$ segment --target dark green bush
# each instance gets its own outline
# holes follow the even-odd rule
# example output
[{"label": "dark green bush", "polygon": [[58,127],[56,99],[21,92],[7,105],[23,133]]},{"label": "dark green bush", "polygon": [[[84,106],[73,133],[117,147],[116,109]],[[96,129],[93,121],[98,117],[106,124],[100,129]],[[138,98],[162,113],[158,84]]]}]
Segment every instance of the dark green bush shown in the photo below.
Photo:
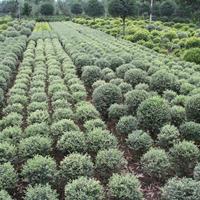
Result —
[{"label": "dark green bush", "polygon": [[68,182],[78,178],[81,176],[85,176],[90,177],[93,175],[94,171],[94,166],[92,161],[91,160],[90,156],[86,155],[77,154],[73,153],[64,158],[64,159],[65,160],[61,161],[59,174],[61,179],[65,184]]},{"label": "dark green bush", "polygon": [[190,178],[183,178],[181,179],[173,178],[168,181],[168,182],[162,189],[162,200],[199,200],[200,196],[199,191],[200,186],[200,182],[195,181]]},{"label": "dark green bush", "polygon": [[180,106],[175,106],[171,107],[170,111],[171,115],[171,120],[172,124],[178,127],[183,123],[186,121],[186,112],[184,107]]},{"label": "dark green bush", "polygon": [[158,135],[158,144],[160,147],[166,149],[164,150],[168,150],[170,148],[180,140],[180,135],[179,131],[175,126],[171,125],[164,125],[166,126],[162,127],[160,133]]},{"label": "dark green bush", "polygon": [[112,104],[108,110],[108,113],[109,119],[114,120],[118,120],[122,117],[127,114],[127,107],[125,105],[121,104],[115,104],[117,103],[113,104]]},{"label": "dark green bush", "polygon": [[124,60],[122,58],[115,56],[111,56],[109,60],[110,64],[110,68],[115,71],[119,66],[124,64]]},{"label": "dark green bush", "polygon": [[121,90],[115,85],[108,83],[105,84],[95,89],[92,96],[93,102],[98,111],[104,116],[106,116],[108,111],[108,109],[112,104],[116,103],[120,103],[122,98]]},{"label": "dark green bush", "polygon": [[184,55],[184,60],[188,61],[189,62],[195,62],[196,64],[200,64],[200,49],[198,48],[193,48],[188,50],[187,50]]},{"label": "dark green bush", "polygon": [[0,200],[12,200],[11,196],[9,195],[7,191],[3,190],[0,190]]},{"label": "dark green bush", "polygon": [[4,190],[11,189],[15,188],[15,187],[17,183],[18,178],[17,173],[14,168],[11,164],[10,162],[6,162],[8,163],[0,164],[0,190]]},{"label": "dark green bush", "polygon": [[124,64],[118,67],[116,70],[117,77],[122,78],[120,79],[124,79],[124,76],[127,71],[131,69],[134,69],[136,67],[134,65],[129,63],[130,64]]},{"label": "dark green bush", "polygon": [[121,134],[127,135],[131,133],[132,131],[136,130],[138,126],[138,122],[136,118],[130,115],[131,116],[125,116],[121,117],[119,121],[116,126],[117,131]]},{"label": "dark green bush", "polygon": [[192,174],[195,167],[199,159],[199,151],[198,147],[191,142],[185,141],[175,144],[172,148],[171,148],[169,153],[171,162],[173,167],[173,168],[178,176],[188,176]]},{"label": "dark green bush", "polygon": [[123,95],[125,95],[125,94],[133,89],[131,84],[129,84],[125,82],[124,82],[120,84],[119,87],[120,88]]},{"label": "dark green bush", "polygon": [[137,84],[142,83],[146,83],[147,81],[147,73],[144,71],[140,69],[131,69],[127,71],[126,72],[124,76],[125,83],[126,82],[132,85],[133,89]]},{"label": "dark green bush", "polygon": [[58,141],[57,146],[57,148],[63,152],[64,153],[72,153],[79,152],[79,153],[87,151],[86,150],[86,144],[85,137],[83,133],[78,131],[68,131],[70,132],[65,132]]},{"label": "dark green bush", "polygon": [[193,174],[194,178],[196,181],[200,181],[200,164],[199,163],[195,166]]},{"label": "dark green bush", "polygon": [[159,96],[155,96],[148,99],[147,99],[141,103],[138,109],[137,116],[139,124],[139,126],[145,130],[149,131],[152,133],[158,133],[161,127],[163,127],[165,124],[170,123],[171,117],[170,112],[170,108],[166,101],[160,97]]},{"label": "dark green bush", "polygon": [[0,163],[11,162],[13,162],[15,158],[17,153],[17,149],[14,145],[10,144],[7,142],[2,142],[4,143],[0,143]]},{"label": "dark green bush", "polygon": [[21,174],[25,180],[32,185],[38,184],[39,183],[44,184],[52,182],[54,182],[57,169],[56,168],[56,164],[54,160],[50,157],[44,157],[39,155],[35,155],[32,159],[27,160],[27,161],[24,165]]},{"label": "dark green bush", "polygon": [[146,153],[145,153],[141,159],[141,163],[143,172],[153,178],[162,180],[166,180],[170,172],[170,167],[171,167],[169,159],[165,151],[161,149],[152,148]]},{"label": "dark green bush", "polygon": [[84,199],[93,200],[103,200],[105,195],[104,194],[103,188],[100,184],[100,182],[95,180],[96,179],[89,179],[86,177],[81,177],[77,179],[66,185],[65,190],[65,200],[86,200]]},{"label": "dark green bush", "polygon": [[58,195],[55,190],[52,190],[51,186],[47,184],[48,185],[43,185],[39,184],[33,187],[31,186],[28,187],[25,195],[24,200],[45,200],[43,199],[48,200],[58,200]]},{"label": "dark green bush", "polygon": [[191,96],[186,103],[186,115],[189,120],[194,121],[198,123],[200,123],[200,113],[196,111],[200,110],[200,96],[198,93],[197,95]]},{"label": "dark green bush", "polygon": [[122,152],[116,149],[109,149],[107,150],[103,150],[99,151],[96,157],[96,169],[100,176],[104,179],[108,179],[113,173],[117,173],[121,171],[127,164],[127,162],[125,158],[124,157]]},{"label": "dark green bush", "polygon": [[129,91],[125,96],[125,104],[126,104],[128,108],[128,112],[133,115],[135,115],[137,112],[137,110],[139,106],[144,100],[148,98],[148,92],[147,92],[144,90],[131,90],[133,91]]},{"label": "dark green bush", "polygon": [[131,174],[124,174],[120,175],[118,174],[114,174],[110,179],[108,185],[110,196],[121,200],[141,200],[143,199],[143,195],[141,191],[140,190],[141,185],[138,179],[135,175]]},{"label": "dark green bush", "polygon": [[104,130],[106,129],[106,125],[105,122],[100,119],[93,119],[95,120],[90,120],[85,122],[84,127],[87,132],[94,130],[92,129],[100,128]]},{"label": "dark green bush", "polygon": [[150,135],[147,133],[141,130],[138,130],[134,131],[130,134],[129,134],[127,139],[126,142],[128,146],[133,152],[135,157],[139,157],[148,151],[153,145],[153,141]]}]

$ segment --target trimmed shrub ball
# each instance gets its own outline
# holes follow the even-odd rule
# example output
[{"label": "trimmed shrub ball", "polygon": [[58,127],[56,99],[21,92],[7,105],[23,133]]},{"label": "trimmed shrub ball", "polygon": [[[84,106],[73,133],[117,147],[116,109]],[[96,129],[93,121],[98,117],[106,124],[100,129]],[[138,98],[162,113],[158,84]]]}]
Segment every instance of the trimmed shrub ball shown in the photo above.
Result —
[{"label": "trimmed shrub ball", "polygon": [[27,181],[29,183],[32,185],[40,183],[43,184],[54,182],[56,173],[57,173],[56,164],[56,162],[50,157],[45,157],[38,155],[37,154],[34,158],[27,160],[27,161],[24,165],[21,174]]},{"label": "trimmed shrub ball", "polygon": [[11,164],[10,162],[6,162],[8,163],[0,164],[0,190],[5,189],[5,190],[9,189],[13,189],[16,186],[18,179],[17,173],[14,168]]},{"label": "trimmed shrub ball", "polygon": [[86,66],[85,68],[84,66],[83,72],[81,76],[81,78],[83,81],[85,86],[89,88],[90,87],[94,84],[93,83],[100,79],[101,79],[102,75],[101,70],[99,67],[95,66]]},{"label": "trimmed shrub ball", "polygon": [[72,153],[74,154],[70,154],[66,157],[65,157],[63,161],[61,161],[59,174],[62,181],[65,185],[68,182],[78,178],[78,177],[83,176],[91,177],[93,175],[94,171],[94,166],[92,161],[91,160],[90,156],[86,155],[82,155],[77,153]]},{"label": "trimmed shrub ball", "polygon": [[152,148],[146,153],[145,153],[141,159],[141,163],[143,172],[153,178],[161,180],[166,180],[170,172],[170,169],[171,167],[169,159],[165,151],[161,149]]},{"label": "trimmed shrub ball", "polygon": [[104,191],[102,186],[101,186],[99,181],[97,181],[94,179],[90,179],[86,177],[81,177],[77,179],[66,185],[65,190],[65,200],[103,200],[105,195],[104,196]]},{"label": "trimmed shrub ball", "polygon": [[147,73],[144,71],[140,69],[132,69],[128,70],[125,74],[124,78],[125,82],[126,82],[132,85],[133,88],[140,83],[146,83],[147,81]]},{"label": "trimmed shrub ball", "polygon": [[11,196],[9,195],[7,191],[3,190],[0,190],[0,200],[12,200]]},{"label": "trimmed shrub ball", "polygon": [[168,104],[165,100],[158,96],[154,96],[142,102],[139,107],[137,112],[137,116],[139,124],[139,126],[143,129],[152,133],[158,133],[161,127],[162,127],[166,124],[170,123],[171,117],[170,112],[170,108]]},{"label": "trimmed shrub ball", "polygon": [[94,119],[86,121],[84,125],[84,129],[88,132],[91,131],[96,128],[100,128],[104,130],[106,129],[106,125],[105,122],[100,119]]},{"label": "trimmed shrub ball", "polygon": [[175,106],[171,107],[170,111],[171,115],[171,120],[172,124],[178,127],[183,123],[186,121],[186,111],[184,107],[180,106]]},{"label": "trimmed shrub ball", "polygon": [[137,68],[134,66],[135,65],[128,63],[130,64],[124,64],[118,67],[116,70],[117,77],[124,79],[124,76],[126,72],[127,71],[131,69]]},{"label": "trimmed shrub ball", "polygon": [[1,143],[0,144],[0,163],[11,162],[13,162],[15,159],[17,153],[17,149],[14,145],[10,144],[7,142],[3,142]]},{"label": "trimmed shrub ball", "polygon": [[108,83],[105,84],[101,86],[100,86],[94,90],[92,97],[93,101],[94,104],[97,109],[104,117],[107,116],[108,110],[108,109],[112,104],[116,103],[120,103],[122,99],[122,94],[120,89],[116,85]]},{"label": "trimmed shrub ball", "polygon": [[167,183],[162,189],[162,200],[199,200],[200,198],[199,187],[200,189],[200,182],[198,181],[196,181],[190,178],[181,178],[183,179],[171,178]]},{"label": "trimmed shrub ball", "polygon": [[94,154],[95,154],[100,150],[102,150],[112,148],[116,148],[118,143],[117,140],[117,138],[107,130],[103,130],[100,128],[94,128],[93,130],[86,133],[86,140],[87,152],[93,155]]},{"label": "trimmed shrub ball", "polygon": [[180,129],[181,137],[187,140],[193,141],[197,143],[199,143],[200,141],[200,125],[199,123],[191,122],[186,122],[180,126]]},{"label": "trimmed shrub ball", "polygon": [[194,169],[193,175],[195,180],[198,181],[200,181],[200,163],[198,163]]},{"label": "trimmed shrub ball", "polygon": [[134,155],[134,157],[139,157],[148,151],[153,145],[153,140],[149,134],[141,130],[138,130],[134,131],[130,134],[129,134],[127,139],[126,142],[129,148],[133,151]]},{"label": "trimmed shrub ball", "polygon": [[122,117],[127,114],[127,107],[125,105],[121,104],[112,104],[108,110],[108,115],[110,120],[118,120]]},{"label": "trimmed shrub ball", "polygon": [[156,91],[160,94],[161,94],[166,90],[179,91],[180,87],[176,76],[164,70],[159,70],[154,74],[152,75],[150,83],[150,88],[155,91]]},{"label": "trimmed shrub ball", "polygon": [[113,173],[117,173],[121,171],[122,169],[126,167],[127,163],[126,159],[124,157],[122,152],[117,149],[108,149],[110,150],[105,150],[99,151],[96,157],[96,169],[100,176],[104,179],[108,179]]},{"label": "trimmed shrub ball", "polygon": [[191,142],[185,141],[175,144],[169,151],[170,160],[172,164],[173,168],[178,176],[189,176],[192,174],[195,167],[198,162],[199,158],[199,151],[198,147]]},{"label": "trimmed shrub ball", "polygon": [[189,120],[194,121],[198,123],[200,123],[200,111],[199,113],[200,109],[200,94],[196,94],[198,95],[195,95],[189,98],[187,102],[186,103],[186,115],[188,119]]},{"label": "trimmed shrub ball", "polygon": [[108,186],[108,190],[110,194],[110,196],[116,199],[125,200],[143,200],[143,195],[141,191],[140,190],[141,185],[138,179],[135,175],[131,174],[124,174],[120,175],[118,174],[114,174],[109,180]]},{"label": "trimmed shrub ball", "polygon": [[128,112],[133,115],[135,115],[137,112],[137,110],[140,104],[149,97],[148,92],[147,92],[144,90],[131,90],[133,91],[129,91],[125,96],[125,104],[126,104],[128,108]]},{"label": "trimmed shrub ball", "polygon": [[117,131],[121,134],[127,135],[131,133],[132,133],[132,131],[136,130],[138,126],[138,123],[137,118],[134,117],[130,115],[131,116],[125,116],[121,117],[119,121],[116,126]]},{"label": "trimmed shrub ball", "polygon": [[173,146],[175,144],[180,141],[180,135],[179,131],[175,126],[171,125],[165,125],[161,130],[159,134],[158,135],[158,145],[162,148],[166,150],[167,150]]},{"label": "trimmed shrub ball", "polygon": [[68,131],[70,132],[65,132],[61,137],[57,144],[57,148],[63,152],[63,153],[67,153],[84,152],[86,151],[86,144],[85,137],[83,133],[78,131]]},{"label": "trimmed shrub ball", "polygon": [[48,200],[59,200],[58,195],[55,190],[52,189],[50,185],[43,185],[39,184],[33,187],[31,186],[28,187],[26,192],[25,195],[24,200],[45,200],[43,199]]},{"label": "trimmed shrub ball", "polygon": [[189,62],[195,62],[196,64],[200,64],[200,49],[198,48],[192,48],[188,50],[187,50],[184,55],[184,60],[188,61]]}]

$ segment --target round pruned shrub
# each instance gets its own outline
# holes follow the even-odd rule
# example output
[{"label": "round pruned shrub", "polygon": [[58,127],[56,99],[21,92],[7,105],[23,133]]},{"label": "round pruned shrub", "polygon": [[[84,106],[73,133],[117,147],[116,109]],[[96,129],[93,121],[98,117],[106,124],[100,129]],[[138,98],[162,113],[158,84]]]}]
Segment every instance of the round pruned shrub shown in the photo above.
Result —
[{"label": "round pruned shrub", "polygon": [[100,128],[104,130],[106,129],[106,125],[105,122],[100,119],[91,119],[93,120],[89,120],[84,123],[85,132],[86,130],[88,132],[94,130],[92,129]]},{"label": "round pruned shrub", "polygon": [[163,98],[165,99],[170,103],[177,95],[178,94],[174,91],[170,90],[165,90],[163,93]]},{"label": "round pruned shrub", "polygon": [[132,90],[128,92],[125,96],[125,105],[127,105],[128,109],[128,111],[130,114],[135,115],[137,112],[137,110],[139,106],[144,100],[148,98],[149,94],[144,90]]},{"label": "round pruned shrub", "polygon": [[65,200],[86,200],[84,199],[93,200],[103,200],[105,196],[104,193],[103,188],[100,184],[100,182],[94,179],[90,179],[86,177],[81,177],[77,179],[66,185],[65,190]]},{"label": "round pruned shrub", "polygon": [[39,110],[35,110],[37,111],[32,112],[28,118],[28,124],[31,124],[29,125],[36,123],[41,123],[43,122],[48,123],[49,121],[49,115],[48,111]]},{"label": "round pruned shrub", "polygon": [[196,181],[190,178],[181,178],[183,179],[171,178],[162,189],[162,195],[161,199],[164,200],[199,200],[200,198],[199,187],[200,189],[200,182],[198,181]]},{"label": "round pruned shrub", "polygon": [[15,159],[17,151],[17,149],[14,145],[10,144],[7,142],[3,142],[1,143],[0,144],[0,163],[11,162],[13,162]]},{"label": "round pruned shrub", "polygon": [[184,55],[183,57],[184,59],[185,60],[189,62],[195,62],[196,64],[200,64],[200,49],[198,48],[192,48],[188,50],[187,50]]},{"label": "round pruned shrub", "polygon": [[140,189],[140,186],[141,188],[140,182],[136,176],[132,174],[128,173],[129,174],[121,174],[123,175],[118,174],[114,174],[109,180],[108,187],[108,191],[111,197],[122,200],[143,200],[143,195]]},{"label": "round pruned shrub", "polygon": [[65,132],[58,141],[57,146],[58,149],[64,153],[74,153],[79,152],[79,153],[87,151],[86,150],[86,144],[85,137],[83,133],[79,131],[68,131],[70,132]]},{"label": "round pruned shrub", "polygon": [[150,83],[150,88],[155,91],[156,91],[160,94],[164,94],[162,93],[167,90],[171,90],[176,92],[179,91],[180,87],[179,82],[178,84],[177,78],[176,76],[164,70],[160,70],[158,71],[152,75]]},{"label": "round pruned shrub", "polygon": [[81,78],[83,81],[85,86],[89,88],[91,88],[91,87],[93,84],[94,83],[98,80],[102,78],[102,76],[101,69],[99,67],[95,66],[87,66],[83,68],[83,72],[81,76]]},{"label": "round pruned shrub", "polygon": [[109,83],[105,83],[107,84],[104,84],[95,89],[92,96],[93,102],[98,111],[104,116],[106,116],[108,111],[108,109],[112,104],[116,103],[120,103],[122,99],[122,94],[120,89],[116,85]]},{"label": "round pruned shrub", "polygon": [[17,173],[14,168],[11,164],[10,162],[6,162],[8,163],[0,164],[0,190],[3,190],[12,189],[16,186],[18,179]]},{"label": "round pruned shrub", "polygon": [[193,174],[194,178],[196,181],[200,181],[200,163],[199,163],[195,166]]},{"label": "round pruned shrub", "polygon": [[61,121],[59,120],[66,119],[72,119],[74,118],[74,114],[72,110],[69,108],[57,108],[52,115],[52,118],[54,122]]},{"label": "round pruned shrub", "polygon": [[184,107],[180,106],[175,106],[171,107],[170,111],[171,115],[171,123],[176,126],[178,127],[183,123],[186,121],[186,111]]},{"label": "round pruned shrub", "polygon": [[18,153],[19,151],[19,156],[23,158],[31,158],[35,156],[36,155],[42,155],[44,156],[49,154],[51,150],[52,142],[50,138],[49,137],[45,137],[37,135],[36,136],[32,136],[21,140],[19,144]]},{"label": "round pruned shrub", "polygon": [[126,72],[124,76],[124,78],[125,82],[126,82],[132,85],[133,88],[140,83],[146,83],[147,81],[147,73],[144,71],[140,69],[131,69],[127,71]]},{"label": "round pruned shrub", "polygon": [[68,182],[78,178],[81,176],[85,176],[90,177],[93,175],[94,171],[94,166],[92,161],[91,160],[90,156],[76,153],[73,153],[64,158],[64,159],[60,164],[60,168],[59,175],[61,179],[64,184],[68,183]]},{"label": "round pruned shrub", "polygon": [[40,155],[37,155],[32,158],[33,159],[28,159],[26,163],[24,165],[21,174],[24,179],[29,183],[32,185],[39,184],[39,183],[43,184],[50,183],[54,182],[56,173],[57,173],[56,164],[56,163],[52,158],[47,156],[45,157],[44,157]]},{"label": "round pruned shrub", "polygon": [[108,110],[108,115],[110,120],[118,120],[125,115],[127,115],[127,107],[125,105],[121,104],[115,104],[117,103],[113,104],[112,104]]},{"label": "round pruned shrub", "polygon": [[141,130],[138,130],[134,131],[130,134],[129,134],[127,139],[126,142],[128,146],[133,152],[134,157],[138,158],[139,157],[148,151],[153,145],[153,140],[149,134]]},{"label": "round pruned shrub", "polygon": [[191,122],[187,122],[183,123],[180,127],[180,129],[181,137],[187,140],[193,141],[197,143],[199,143],[200,141],[200,125],[199,123]]},{"label": "round pruned shrub", "polygon": [[139,107],[137,112],[137,116],[139,124],[139,126],[143,129],[151,132],[152,133],[158,133],[161,127],[162,127],[166,124],[170,123],[171,117],[170,112],[170,108],[168,104],[165,100],[158,96],[154,96],[142,102]]},{"label": "round pruned shrub", "polygon": [[117,149],[110,149],[106,150],[103,150],[99,151],[96,157],[96,169],[100,176],[104,179],[108,179],[113,173],[117,173],[119,172],[126,167],[127,163],[127,162],[123,155],[123,152],[122,152]]},{"label": "round pruned shrub", "polygon": [[65,132],[70,131],[79,131],[79,127],[74,123],[74,121],[66,119],[62,119],[64,120],[61,120],[52,124],[51,129],[51,133],[54,138],[58,138],[62,136]]},{"label": "round pruned shrub", "polygon": [[118,67],[116,70],[117,77],[122,78],[120,79],[124,79],[124,76],[127,71],[131,69],[134,69],[136,67],[134,65],[129,63],[130,64],[124,64]]},{"label": "round pruned shrub", "polygon": [[158,144],[160,147],[165,149],[166,150],[167,150],[172,147],[172,146],[180,141],[180,135],[179,131],[175,126],[171,125],[164,125],[166,126],[162,127],[160,133],[159,133],[157,138],[158,140]]},{"label": "round pruned shrub", "polygon": [[155,179],[162,180],[166,180],[170,173],[170,169],[171,167],[170,162],[168,156],[164,150],[155,148],[151,148],[147,153],[145,153],[141,159],[141,163],[143,172],[148,175]]},{"label": "round pruned shrub", "polygon": [[170,158],[171,163],[174,170],[178,176],[189,176],[192,174],[195,167],[198,162],[199,158],[199,151],[198,147],[191,142],[187,141],[183,141],[176,144],[171,148],[169,152]]},{"label": "round pruned shrub", "polygon": [[125,116],[121,117],[118,123],[117,122],[116,128],[118,132],[119,133],[124,135],[128,135],[129,134],[133,131],[137,129],[138,125],[138,122],[136,118],[130,115],[129,116]]},{"label": "round pruned shrub", "polygon": [[0,190],[0,200],[12,200],[11,196],[10,196],[6,190]]},{"label": "round pruned shrub", "polygon": [[125,94],[133,89],[131,84],[124,82],[120,84],[119,87],[120,88],[123,95],[125,95]]},{"label": "round pruned shrub", "polygon": [[49,184],[44,185],[38,184],[33,187],[31,186],[28,187],[26,192],[25,195],[24,200],[45,200],[43,199],[48,200],[59,200],[58,195],[55,190],[53,190]]},{"label": "round pruned shrub", "polygon": [[86,140],[87,152],[93,155],[94,154],[95,154],[100,150],[102,150],[112,148],[116,148],[118,143],[117,140],[117,138],[107,130],[104,130],[100,128],[94,128],[94,129],[86,133]]},{"label": "round pruned shrub", "polygon": [[198,123],[200,123],[200,112],[198,112],[200,109],[200,96],[198,93],[197,95],[191,96],[186,103],[186,115],[188,119],[189,120],[194,121]]},{"label": "round pruned shrub", "polygon": [[121,58],[116,56],[110,56],[112,57],[108,58],[110,63],[110,68],[115,71],[118,67],[124,64],[124,59]]}]

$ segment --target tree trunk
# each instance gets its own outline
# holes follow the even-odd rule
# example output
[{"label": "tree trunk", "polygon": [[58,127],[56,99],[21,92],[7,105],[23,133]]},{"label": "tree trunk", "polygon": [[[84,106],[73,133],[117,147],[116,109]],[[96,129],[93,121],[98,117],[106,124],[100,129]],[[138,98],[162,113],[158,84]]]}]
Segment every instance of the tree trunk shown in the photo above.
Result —
[{"label": "tree trunk", "polygon": [[125,30],[126,26],[125,28],[126,24],[126,18],[124,17],[122,18],[123,24],[123,36],[125,36]]}]

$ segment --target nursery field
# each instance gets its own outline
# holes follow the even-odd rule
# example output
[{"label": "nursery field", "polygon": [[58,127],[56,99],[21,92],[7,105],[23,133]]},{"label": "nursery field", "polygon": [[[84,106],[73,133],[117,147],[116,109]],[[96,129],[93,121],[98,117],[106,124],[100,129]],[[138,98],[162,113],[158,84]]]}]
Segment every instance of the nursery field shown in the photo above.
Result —
[{"label": "nursery field", "polygon": [[121,19],[111,18],[106,19],[100,18],[96,19],[95,21],[92,19],[79,18],[75,18],[73,21],[80,24],[89,26],[96,29],[103,31],[116,37],[122,37],[127,40],[136,43],[140,44],[161,53],[173,55],[187,61],[194,62],[200,64],[200,26],[193,23],[184,23],[166,22],[156,21],[149,24],[149,20],[140,20],[128,19],[126,22],[126,34],[127,35],[123,36],[122,31],[121,25],[122,23]]},{"label": "nursery field", "polygon": [[200,200],[200,194],[200,65],[162,54],[139,44],[124,40],[85,26],[71,22],[36,23],[22,20],[21,22],[15,21],[6,22],[8,28],[0,33],[0,184],[0,199],[5,200],[151,200]]}]

